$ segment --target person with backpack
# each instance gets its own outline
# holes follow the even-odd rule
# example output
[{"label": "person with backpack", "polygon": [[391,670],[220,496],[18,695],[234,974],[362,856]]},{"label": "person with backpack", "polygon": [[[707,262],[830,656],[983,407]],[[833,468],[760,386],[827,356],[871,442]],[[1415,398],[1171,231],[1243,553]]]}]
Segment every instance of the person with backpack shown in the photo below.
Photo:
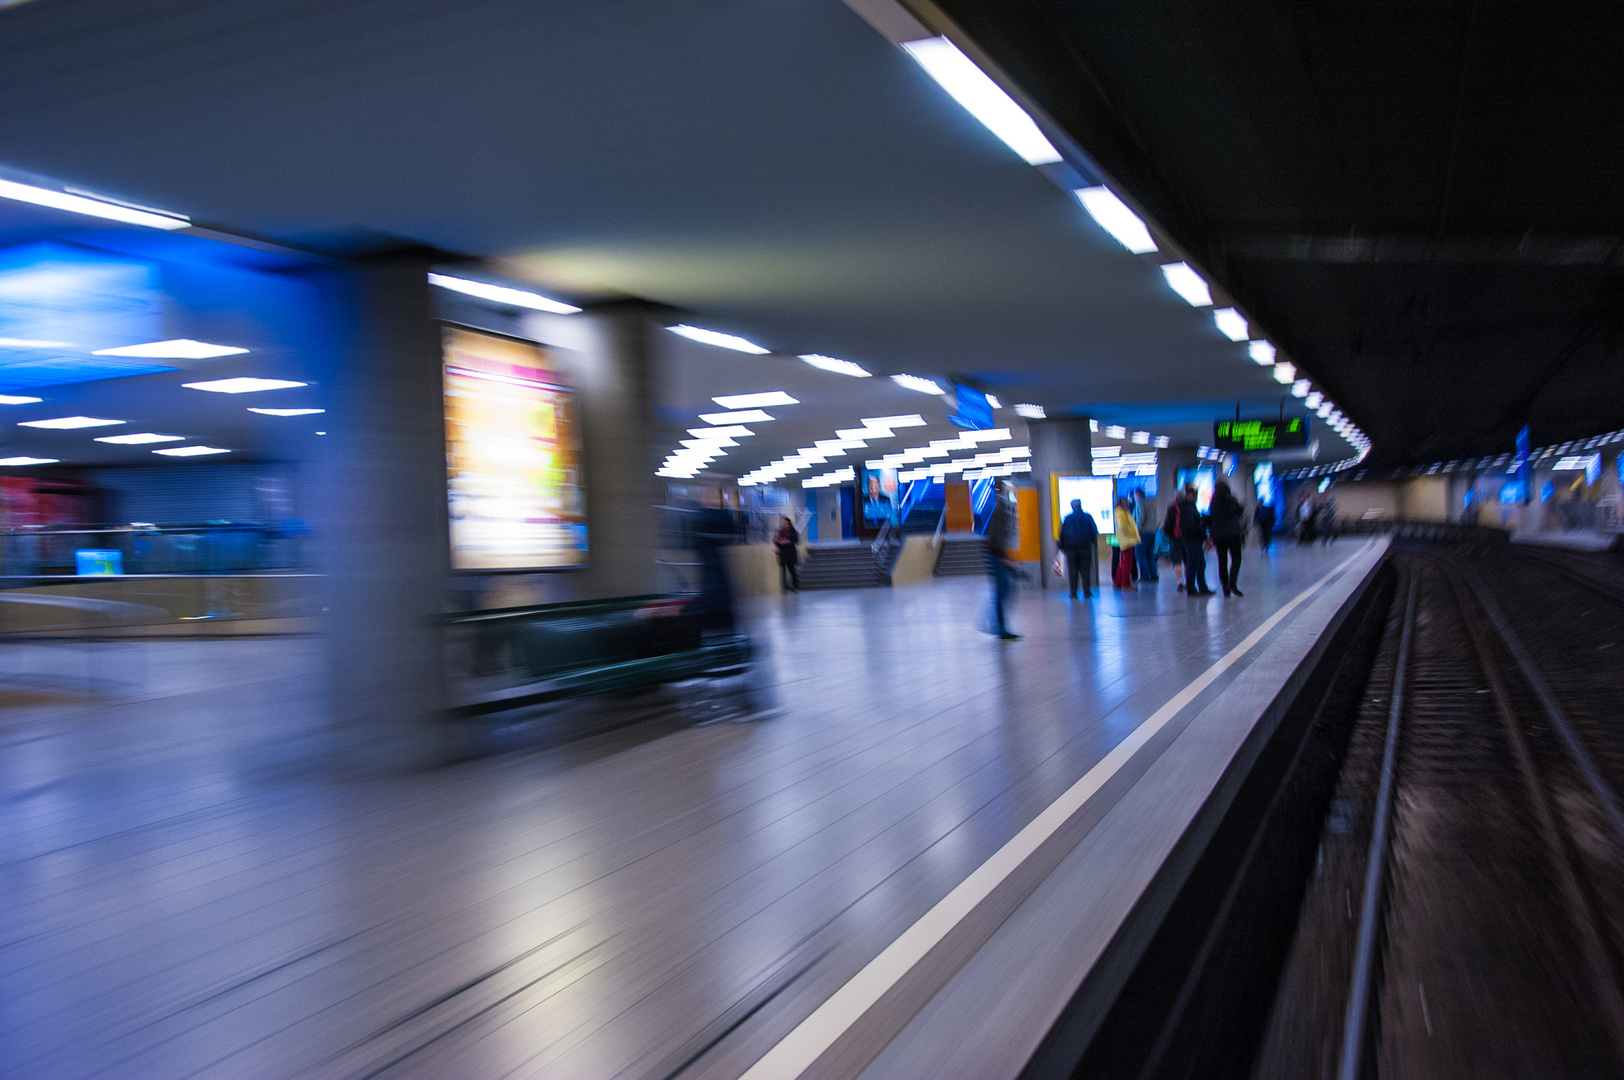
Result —
[{"label": "person with backpack", "polygon": [[1214,595],[1205,578],[1205,546],[1207,542],[1207,519],[1200,511],[1198,505],[1198,492],[1194,483],[1185,486],[1183,501],[1178,504],[1176,526],[1183,545],[1185,561],[1185,590],[1187,595]]}]

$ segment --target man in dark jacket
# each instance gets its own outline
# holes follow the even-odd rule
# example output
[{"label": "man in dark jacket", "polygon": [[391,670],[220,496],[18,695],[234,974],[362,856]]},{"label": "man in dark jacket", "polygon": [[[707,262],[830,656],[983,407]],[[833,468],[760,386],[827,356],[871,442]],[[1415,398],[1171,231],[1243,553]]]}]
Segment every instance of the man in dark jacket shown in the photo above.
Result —
[{"label": "man in dark jacket", "polygon": [[1213,591],[1205,580],[1205,544],[1207,536],[1207,519],[1198,508],[1198,493],[1195,484],[1186,485],[1183,499],[1178,503],[1177,526],[1179,537],[1183,544],[1185,561],[1185,590],[1188,595],[1212,595]]},{"label": "man in dark jacket", "polygon": [[993,580],[993,630],[1001,639],[1012,640],[1020,637],[1009,629],[1005,614],[1005,606],[1011,587],[1012,564],[1007,550],[1016,540],[1012,508],[1008,499],[1009,489],[1005,481],[1000,479],[995,482],[993,510],[984,535],[988,568]]},{"label": "man in dark jacket", "polygon": [[1244,506],[1234,496],[1225,482],[1216,484],[1210,508],[1209,532],[1216,554],[1221,587],[1224,595],[1242,596],[1237,581],[1246,526]]},{"label": "man in dark jacket", "polygon": [[1070,512],[1061,523],[1059,546],[1066,559],[1070,599],[1076,599],[1079,581],[1081,577],[1084,598],[1092,598],[1092,559],[1097,554],[1098,526],[1091,514],[1084,511],[1080,499],[1072,499]]}]

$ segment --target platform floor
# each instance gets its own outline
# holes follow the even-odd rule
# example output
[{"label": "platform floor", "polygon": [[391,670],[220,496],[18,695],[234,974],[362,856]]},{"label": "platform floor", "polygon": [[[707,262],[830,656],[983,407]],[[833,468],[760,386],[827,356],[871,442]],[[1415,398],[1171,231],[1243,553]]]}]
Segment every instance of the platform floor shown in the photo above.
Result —
[{"label": "platform floor", "polygon": [[[593,739],[392,780],[334,782],[307,762],[320,748],[319,641],[281,640],[5,645],[0,669],[0,1076],[52,1078],[449,1077],[737,1077],[1184,685],[1359,546],[1347,540],[1328,547],[1247,550],[1242,599],[1186,599],[1166,573],[1156,587],[1072,603],[1059,591],[1019,593],[1012,620],[1024,640],[1004,643],[984,634],[984,579],[762,598],[747,616],[762,651],[754,719],[731,712],[728,685],[690,685],[583,707],[625,710],[636,722]],[[1245,665],[1208,687],[1191,708],[1219,693]]]}]

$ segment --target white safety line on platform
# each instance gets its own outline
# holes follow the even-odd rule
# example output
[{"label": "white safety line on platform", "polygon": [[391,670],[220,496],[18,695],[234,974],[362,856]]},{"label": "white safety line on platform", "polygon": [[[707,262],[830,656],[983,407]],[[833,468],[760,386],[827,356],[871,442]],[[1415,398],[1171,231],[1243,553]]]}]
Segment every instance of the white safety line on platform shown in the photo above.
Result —
[{"label": "white safety line on platform", "polygon": [[744,1073],[740,1080],[795,1080],[1002,883],[1073,816],[1165,726],[1230,667],[1235,665],[1292,611],[1369,551],[1368,544],[1276,611],[1240,643],[1180,691],[1125,738],[1079,780],[880,953]]}]

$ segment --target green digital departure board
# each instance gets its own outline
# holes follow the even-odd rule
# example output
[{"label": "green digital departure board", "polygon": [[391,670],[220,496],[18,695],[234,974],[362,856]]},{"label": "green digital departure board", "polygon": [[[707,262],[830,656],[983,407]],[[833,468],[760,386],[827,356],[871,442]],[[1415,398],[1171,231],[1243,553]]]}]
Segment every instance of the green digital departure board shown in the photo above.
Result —
[{"label": "green digital departure board", "polygon": [[1294,417],[1281,420],[1239,420],[1217,421],[1215,425],[1215,445],[1217,449],[1232,451],[1266,451],[1278,448],[1307,446],[1309,425],[1305,417]]}]

